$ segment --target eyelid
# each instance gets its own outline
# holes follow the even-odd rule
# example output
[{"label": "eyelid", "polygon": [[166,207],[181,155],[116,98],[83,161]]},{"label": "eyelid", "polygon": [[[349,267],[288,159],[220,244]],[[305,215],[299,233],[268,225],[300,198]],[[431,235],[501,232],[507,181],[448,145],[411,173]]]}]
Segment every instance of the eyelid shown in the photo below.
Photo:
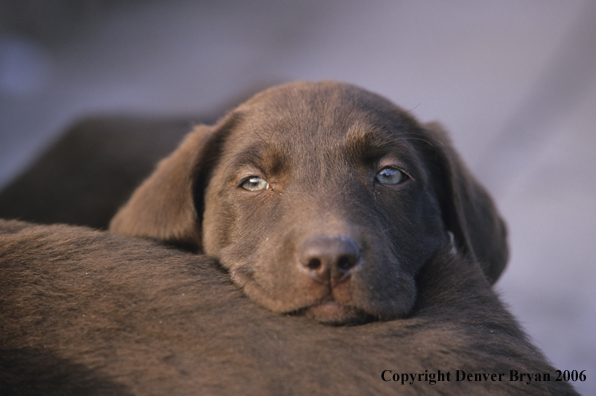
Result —
[{"label": "eyelid", "polygon": [[258,175],[258,173],[253,173],[246,176],[240,178],[238,182],[236,184],[237,187],[241,187],[245,182],[252,178],[259,178],[263,180],[268,183],[266,179],[263,177]]},{"label": "eyelid", "polygon": [[252,166],[245,166],[233,173],[230,178],[231,181],[234,180],[236,181],[236,186],[238,187],[247,180],[252,177],[257,177],[261,178],[266,181],[268,178],[262,170],[257,167],[250,165]]},{"label": "eyelid", "polygon": [[239,178],[234,178],[237,179],[236,183],[236,187],[240,187],[250,178],[255,176],[250,175],[252,176],[241,177]]},{"label": "eyelid", "polygon": [[[270,188],[270,185],[268,181],[261,177],[257,176],[249,176],[241,180],[239,186],[237,187],[250,192],[255,192],[262,191],[266,190]],[[246,182],[253,184],[260,185],[264,188],[257,188],[253,189],[245,186]],[[253,179],[258,179],[256,180],[251,180]],[[264,183],[264,186],[261,185]]]},{"label": "eyelid", "polygon": [[377,174],[383,170],[384,169],[389,168],[397,170],[401,172],[404,176],[406,180],[410,179],[414,180],[414,179],[409,172],[404,169],[406,168],[403,164],[393,161],[391,162],[380,162],[378,166],[377,165],[377,170],[375,174]]}]

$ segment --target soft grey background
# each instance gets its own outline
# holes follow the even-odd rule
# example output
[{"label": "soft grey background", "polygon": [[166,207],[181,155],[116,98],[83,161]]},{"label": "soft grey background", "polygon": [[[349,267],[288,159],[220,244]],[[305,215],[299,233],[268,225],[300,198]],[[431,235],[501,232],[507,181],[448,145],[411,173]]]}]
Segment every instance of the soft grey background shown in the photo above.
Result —
[{"label": "soft grey background", "polygon": [[582,395],[596,394],[596,269],[594,265],[596,238],[596,157],[592,152],[596,144],[596,2],[578,0],[504,1],[384,1],[308,0],[304,1],[262,0],[175,1],[59,0],[5,0],[0,3],[0,187],[16,175],[74,119],[91,113],[204,114],[256,87],[289,80],[330,78],[355,83],[392,99],[424,121],[439,120],[451,131],[453,140],[466,161],[494,195],[508,223],[512,255],[508,270],[495,286],[536,343],[560,370],[586,370],[587,381],[575,384]]}]

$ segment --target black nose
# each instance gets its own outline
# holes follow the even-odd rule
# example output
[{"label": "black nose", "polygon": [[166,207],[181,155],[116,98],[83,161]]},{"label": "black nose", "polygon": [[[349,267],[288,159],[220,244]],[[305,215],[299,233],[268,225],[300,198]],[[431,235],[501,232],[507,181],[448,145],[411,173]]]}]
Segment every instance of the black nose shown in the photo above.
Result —
[{"label": "black nose", "polygon": [[346,237],[313,237],[304,242],[299,252],[299,259],[300,263],[316,281],[336,283],[347,278],[351,269],[358,264],[360,257],[360,251],[358,246],[353,239]]}]

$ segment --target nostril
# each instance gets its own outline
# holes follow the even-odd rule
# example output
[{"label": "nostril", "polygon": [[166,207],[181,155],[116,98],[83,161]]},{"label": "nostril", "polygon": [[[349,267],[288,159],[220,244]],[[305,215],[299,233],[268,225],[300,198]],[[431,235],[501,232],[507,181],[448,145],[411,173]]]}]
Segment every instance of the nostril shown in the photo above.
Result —
[{"label": "nostril", "polygon": [[315,258],[313,258],[307,263],[307,267],[311,270],[318,270],[321,266],[321,262],[319,259]]},{"label": "nostril", "polygon": [[347,271],[353,267],[356,263],[356,257],[355,257],[351,255],[346,255],[339,257],[337,261],[337,266],[340,270],[345,271]]}]

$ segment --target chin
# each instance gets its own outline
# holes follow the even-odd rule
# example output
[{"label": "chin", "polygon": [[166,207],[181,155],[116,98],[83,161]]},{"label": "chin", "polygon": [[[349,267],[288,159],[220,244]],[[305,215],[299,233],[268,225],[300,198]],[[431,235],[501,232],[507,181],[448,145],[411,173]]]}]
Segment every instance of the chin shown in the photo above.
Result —
[{"label": "chin", "polygon": [[373,316],[361,310],[354,307],[341,304],[334,301],[330,301],[310,306],[297,311],[305,316],[318,321],[321,323],[331,325],[350,325],[361,324],[376,320]]}]

